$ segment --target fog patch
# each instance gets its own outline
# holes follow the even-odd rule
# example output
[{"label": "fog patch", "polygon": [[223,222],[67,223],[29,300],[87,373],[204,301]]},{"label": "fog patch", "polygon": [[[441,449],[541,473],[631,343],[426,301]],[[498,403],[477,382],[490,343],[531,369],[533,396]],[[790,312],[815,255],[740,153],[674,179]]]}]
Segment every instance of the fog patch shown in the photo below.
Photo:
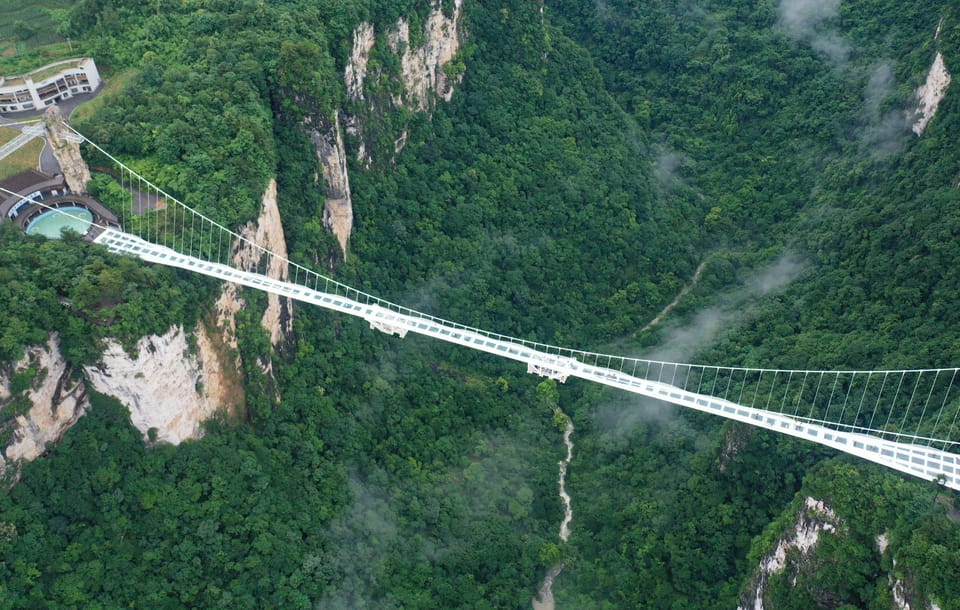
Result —
[{"label": "fog patch", "polygon": [[679,407],[675,405],[644,396],[632,395],[627,397],[613,398],[597,406],[594,417],[599,429],[605,433],[608,438],[604,439],[606,443],[613,442],[617,444],[625,440],[627,436],[635,434],[642,423],[651,438],[656,438],[655,432],[675,419]]},{"label": "fog patch", "polygon": [[657,182],[660,187],[668,190],[675,188],[681,184],[683,180],[681,174],[682,170],[692,165],[692,161],[686,154],[669,151],[659,151],[654,158],[654,175]]},{"label": "fog patch", "polygon": [[747,279],[740,288],[720,296],[717,305],[701,310],[690,320],[681,326],[672,328],[666,331],[657,349],[641,357],[651,360],[669,362],[690,362],[696,354],[715,343],[720,335],[735,325],[742,323],[752,315],[750,306],[753,301],[782,290],[795,279],[807,268],[807,264],[792,254],[785,254]]},{"label": "fog patch", "polygon": [[782,0],[778,8],[778,25],[792,38],[808,42],[814,49],[828,56],[835,65],[840,66],[845,65],[850,55],[850,46],[831,24],[839,15],[840,0]]},{"label": "fog patch", "polygon": [[532,508],[536,461],[531,451],[531,441],[501,431],[495,435],[487,435],[480,438],[468,464],[451,479],[452,494],[466,499],[462,517],[468,521],[467,526],[471,526],[476,522],[504,518],[512,520],[526,519]]},{"label": "fog patch", "polygon": [[[909,117],[905,117],[903,109],[884,111],[885,102],[897,93],[891,60],[882,60],[871,67],[863,66],[848,72],[846,78],[851,84],[859,79],[862,73],[868,73],[867,82],[863,91],[863,104],[860,121],[852,128],[855,132],[855,138],[869,156],[881,159],[901,152],[906,141],[907,132],[911,127]],[[840,10],[840,0],[781,0],[778,9],[778,26],[790,37],[807,43],[815,50],[827,56],[835,69],[845,70],[853,49],[850,43],[842,36],[837,26]]]},{"label": "fog patch", "polygon": [[906,143],[910,122],[902,110],[883,111],[884,101],[895,92],[895,82],[893,69],[889,62],[883,61],[873,67],[864,91],[864,125],[859,134],[861,142],[874,156],[883,157],[898,153]]},{"label": "fog patch", "polygon": [[599,21],[604,22],[608,22],[613,20],[615,16],[614,12],[610,8],[606,0],[594,0],[596,14]]},{"label": "fog patch", "polygon": [[451,286],[443,277],[437,276],[433,276],[403,294],[399,301],[406,307],[413,310],[434,315],[436,310],[437,304],[443,300],[443,295],[447,294],[451,290]]},{"label": "fog patch", "polygon": [[381,608],[396,608],[387,599],[369,599],[373,583],[382,582],[385,569],[382,563],[392,549],[400,543],[397,525],[396,515],[390,505],[389,497],[385,492],[352,475],[348,481],[348,488],[351,499],[350,506],[343,510],[332,524],[328,534],[332,554],[326,558],[328,562],[326,570],[332,577],[332,588],[317,605],[322,610]]},{"label": "fog patch", "polygon": [[[716,343],[721,336],[732,328],[749,320],[754,314],[752,305],[756,300],[783,290],[809,268],[809,264],[790,253],[781,256],[746,279],[740,287],[718,296],[717,305],[701,310],[688,321],[665,332],[658,348],[638,357],[655,362],[650,366],[640,361],[635,369],[627,364],[622,371],[641,377],[654,379],[680,387],[685,387],[689,367],[665,365],[661,366],[655,363],[688,363],[694,360],[697,354]],[[703,448],[700,435],[681,418],[677,417],[680,407],[673,404],[642,396],[628,394],[621,398],[612,398],[597,408],[595,417],[598,427],[606,436],[605,441],[615,448],[637,434],[645,434],[649,442],[664,444],[689,443],[699,449]]]},{"label": "fog patch", "polygon": [[813,33],[822,22],[835,18],[839,15],[840,0],[783,0],[779,7],[779,16],[781,25],[788,30],[791,34],[799,37]]},{"label": "fog patch", "polygon": [[661,447],[686,447],[699,451],[709,448],[710,442],[709,437],[701,434],[691,426],[687,419],[679,416],[681,408],[674,404],[635,394],[626,394],[622,396],[611,395],[610,399],[596,406],[593,417],[597,428],[602,436],[600,442],[605,451],[614,452],[624,451],[632,444],[639,442]]}]

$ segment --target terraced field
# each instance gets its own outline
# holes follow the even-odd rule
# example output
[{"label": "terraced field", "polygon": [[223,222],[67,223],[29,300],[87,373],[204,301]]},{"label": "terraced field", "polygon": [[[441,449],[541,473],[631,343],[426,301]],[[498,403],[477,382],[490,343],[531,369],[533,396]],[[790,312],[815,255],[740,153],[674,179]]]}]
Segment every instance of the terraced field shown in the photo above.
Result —
[{"label": "terraced field", "polygon": [[65,16],[72,3],[68,0],[43,0],[26,2],[22,0],[0,0],[0,74],[14,74],[30,70],[46,63],[48,58],[58,59],[69,57],[72,52],[69,45],[57,31],[59,23]]}]

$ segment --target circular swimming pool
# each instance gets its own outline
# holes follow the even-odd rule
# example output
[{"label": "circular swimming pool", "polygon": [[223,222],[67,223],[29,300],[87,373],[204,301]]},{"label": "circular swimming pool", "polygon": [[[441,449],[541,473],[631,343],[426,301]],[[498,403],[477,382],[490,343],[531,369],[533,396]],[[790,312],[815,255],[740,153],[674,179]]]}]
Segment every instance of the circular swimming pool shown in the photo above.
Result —
[{"label": "circular swimming pool", "polygon": [[62,229],[71,229],[82,235],[86,234],[92,224],[93,216],[90,211],[82,207],[70,206],[44,212],[30,222],[26,229],[27,234],[34,235],[42,235],[48,238],[60,238]]}]

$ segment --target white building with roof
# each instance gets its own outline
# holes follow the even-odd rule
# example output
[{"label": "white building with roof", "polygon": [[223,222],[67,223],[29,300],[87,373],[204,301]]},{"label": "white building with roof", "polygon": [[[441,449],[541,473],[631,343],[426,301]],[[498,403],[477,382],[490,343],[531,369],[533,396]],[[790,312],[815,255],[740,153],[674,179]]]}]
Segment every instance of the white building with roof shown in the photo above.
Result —
[{"label": "white building with roof", "polygon": [[39,111],[52,104],[78,94],[91,92],[97,89],[101,82],[98,70],[93,58],[73,58],[52,63],[26,74],[17,76],[0,77],[0,111],[9,113],[31,111]]}]

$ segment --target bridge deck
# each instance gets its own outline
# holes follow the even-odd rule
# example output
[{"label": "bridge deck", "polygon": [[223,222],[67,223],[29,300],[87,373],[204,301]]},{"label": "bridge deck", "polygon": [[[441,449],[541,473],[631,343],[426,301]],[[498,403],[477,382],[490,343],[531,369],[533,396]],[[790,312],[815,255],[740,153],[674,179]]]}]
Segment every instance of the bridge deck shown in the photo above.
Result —
[{"label": "bridge deck", "polygon": [[187,256],[109,227],[96,237],[95,241],[108,247],[111,251],[131,254],[150,262],[177,267],[366,319],[372,328],[403,337],[412,332],[525,363],[529,372],[564,381],[571,376],[602,384],[821,444],[926,480],[940,478],[947,487],[960,491],[960,456],[923,444],[898,442],[802,420],[785,414],[745,406],[717,397],[689,391],[666,383],[646,379],[601,366],[590,365],[563,355],[547,353],[526,345],[428,317],[394,311],[373,303],[364,303],[342,296]]}]

